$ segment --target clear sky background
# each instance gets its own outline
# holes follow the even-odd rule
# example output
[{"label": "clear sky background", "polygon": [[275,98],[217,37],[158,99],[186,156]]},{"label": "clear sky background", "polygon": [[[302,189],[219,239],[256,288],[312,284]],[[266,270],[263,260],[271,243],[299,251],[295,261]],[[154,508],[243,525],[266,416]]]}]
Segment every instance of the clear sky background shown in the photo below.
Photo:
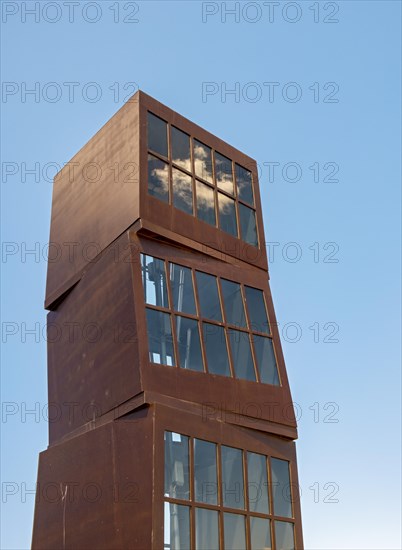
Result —
[{"label": "clear sky background", "polygon": [[[46,342],[41,333],[46,321],[43,308],[54,164],[63,166],[112,115],[138,87],[254,158],[259,164],[266,239],[269,244],[271,283],[293,397],[299,417],[298,459],[306,549],[401,549],[400,530],[400,147],[400,61],[401,5],[399,1],[281,2],[276,6],[253,2],[240,2],[237,16],[224,12],[236,6],[234,2],[123,2],[83,2],[76,8],[69,2],[37,2],[36,17],[23,12],[35,8],[35,2],[2,2],[2,117],[2,272],[2,549],[25,549],[30,547],[38,453],[47,447],[46,398]],[[24,92],[36,86],[38,97]],[[26,173],[36,167],[38,174]]]}]

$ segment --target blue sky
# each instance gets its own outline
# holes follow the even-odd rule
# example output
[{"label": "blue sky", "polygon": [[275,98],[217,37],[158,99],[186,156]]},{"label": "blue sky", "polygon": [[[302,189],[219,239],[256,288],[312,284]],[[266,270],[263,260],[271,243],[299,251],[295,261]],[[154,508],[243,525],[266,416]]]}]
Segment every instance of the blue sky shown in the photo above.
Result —
[{"label": "blue sky", "polygon": [[45,324],[44,297],[52,186],[51,177],[122,105],[125,97],[138,87],[251,156],[259,163],[265,234],[271,256],[270,269],[272,289],[293,396],[299,416],[298,459],[306,549],[400,549],[400,166],[400,5],[399,1],[281,2],[277,6],[266,2],[82,2],[74,8],[68,2],[2,2],[2,273],[2,452],[2,549],[24,549],[30,546],[38,453],[47,447],[46,400],[46,342],[41,333]]}]

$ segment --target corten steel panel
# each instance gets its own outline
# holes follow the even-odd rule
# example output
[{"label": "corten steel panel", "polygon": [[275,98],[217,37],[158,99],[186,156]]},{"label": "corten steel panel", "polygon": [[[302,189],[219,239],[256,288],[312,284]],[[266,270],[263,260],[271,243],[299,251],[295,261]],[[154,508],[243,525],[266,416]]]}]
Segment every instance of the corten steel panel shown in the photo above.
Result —
[{"label": "corten steel panel", "polygon": [[[154,468],[154,490],[155,498],[153,508],[153,549],[163,548],[164,517],[163,512],[164,468],[164,432],[169,431],[249,451],[290,461],[290,481],[292,489],[292,502],[296,550],[304,550],[301,520],[300,496],[296,456],[296,447],[293,441],[278,437],[255,430],[228,424],[211,419],[201,419],[195,415],[183,412],[177,414],[177,409],[161,405],[156,403],[154,417],[154,445],[156,450]],[[194,545],[194,532],[191,540]],[[189,502],[189,504],[195,505],[197,503]]]},{"label": "corten steel panel", "polygon": [[[205,247],[211,247],[220,252],[263,269],[268,270],[256,161],[142,92],[137,92],[76,155],[55,177],[53,192],[49,255],[45,307],[53,310],[65,293],[78,281],[93,259],[139,218],[145,223],[154,224],[162,234],[165,229],[195,241]],[[153,112],[251,171],[253,176],[259,248],[250,245],[232,236],[149,195],[147,176],[147,109]]]},{"label": "corten steel panel", "polygon": [[78,280],[90,261],[113,241],[139,217],[139,193],[138,189],[139,175],[139,103],[137,94],[130,100],[108,121],[55,177],[53,190],[50,241],[45,307],[49,308]]},{"label": "corten steel panel", "polygon": [[48,314],[48,383],[51,418],[49,425],[49,438],[52,443],[78,427],[104,414],[140,392],[141,388],[135,315],[136,303],[133,290],[131,248],[126,232],[114,243],[98,261],[90,266],[80,281],[54,311]]},{"label": "corten steel panel", "polygon": [[110,423],[42,452],[39,460],[38,481],[32,545],[33,550],[94,550],[151,549],[152,523],[153,443],[153,425],[152,412],[148,409]]},{"label": "corten steel panel", "polygon": [[[287,436],[297,437],[292,401],[266,272],[255,268],[244,269],[242,264],[230,263],[177,244],[147,238],[133,229],[123,235],[94,263],[87,270],[82,279],[48,317],[48,364],[49,400],[54,418],[49,424],[50,444],[59,441],[79,428],[94,421],[141,393],[145,392],[144,400],[150,402],[158,395],[173,398],[180,402],[192,402],[209,411],[235,411],[243,417],[264,421],[260,428]],[[140,251],[263,289],[266,297],[281,386],[275,386],[149,363],[147,329],[140,264]],[[133,407],[142,404],[142,400],[134,402]]]}]

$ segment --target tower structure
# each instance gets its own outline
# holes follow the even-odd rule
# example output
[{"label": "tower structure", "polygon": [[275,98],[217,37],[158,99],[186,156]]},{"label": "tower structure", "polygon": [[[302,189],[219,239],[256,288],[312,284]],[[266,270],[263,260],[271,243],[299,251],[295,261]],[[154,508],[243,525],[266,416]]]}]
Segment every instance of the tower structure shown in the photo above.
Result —
[{"label": "tower structure", "polygon": [[48,310],[48,337],[49,448],[40,454],[33,536],[33,549],[168,549],[172,550],[303,549],[295,447],[297,432],[287,375],[271,296],[256,161],[142,92],[136,93],[56,176],[54,182],[45,306]]}]

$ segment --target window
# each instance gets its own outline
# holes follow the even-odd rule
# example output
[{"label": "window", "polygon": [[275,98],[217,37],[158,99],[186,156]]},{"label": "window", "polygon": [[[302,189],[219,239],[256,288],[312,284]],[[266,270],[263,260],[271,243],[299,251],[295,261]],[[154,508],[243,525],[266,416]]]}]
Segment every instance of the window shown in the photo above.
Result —
[{"label": "window", "polygon": [[255,381],[256,377],[255,373],[248,332],[233,330],[229,330],[228,333],[232,355],[235,377],[241,379]]},{"label": "window", "polygon": [[149,112],[148,113],[148,149],[161,155],[167,158],[168,156],[167,123],[158,117]]},{"label": "window", "polygon": [[257,230],[256,225],[255,211],[248,207],[242,204],[239,204],[240,225],[241,231],[241,238],[246,242],[254,246],[258,246]]},{"label": "window", "polygon": [[260,290],[251,287],[245,286],[245,292],[248,311],[250,319],[251,326],[254,331],[262,332],[269,334],[269,325],[266,310],[263,292]]},{"label": "window", "polygon": [[151,155],[148,155],[148,193],[165,202],[169,202],[169,183],[168,164],[165,162]]},{"label": "window", "polygon": [[190,137],[186,134],[180,130],[172,126],[171,131],[172,162],[185,169],[190,172],[191,170],[190,143]]},{"label": "window", "polygon": [[197,439],[194,439],[194,466],[195,500],[198,502],[217,504],[218,497],[217,484],[217,453],[216,444],[210,442]]},{"label": "window", "polygon": [[172,290],[173,303],[174,311],[183,312],[195,315],[196,314],[196,310],[193,285],[191,269],[170,262],[170,282]]},{"label": "window", "polygon": [[272,340],[269,338],[257,335],[253,335],[254,346],[258,368],[260,373],[260,378],[262,382],[274,385],[279,385],[279,382],[275,355],[273,347]]},{"label": "window", "polygon": [[196,183],[197,216],[201,220],[213,226],[217,225],[216,224],[216,219],[215,204],[214,193],[213,188],[197,180]]},{"label": "window", "polygon": [[[295,550],[293,516],[281,516],[275,508],[277,496],[275,489],[280,484],[279,491],[291,507],[292,496],[288,461],[245,450],[171,432],[165,432],[165,488],[164,492],[165,520],[165,548],[174,549],[192,549],[189,532],[194,532],[195,549],[240,550]],[[273,547],[274,534],[277,541]],[[270,501],[272,494],[274,502]]]},{"label": "window", "polygon": [[274,511],[275,515],[283,517],[292,517],[292,508],[290,494],[291,485],[290,487],[289,462],[272,457],[271,462],[272,478]]},{"label": "window", "polygon": [[221,310],[216,277],[202,272],[196,271],[198,294],[200,305],[200,310],[202,317],[213,320],[222,321]]},{"label": "window", "polygon": [[221,229],[232,236],[237,237],[237,223],[236,216],[235,201],[222,193],[218,193],[219,217],[219,225]]},{"label": "window", "polygon": [[246,320],[240,284],[223,279],[221,279],[221,286],[226,319],[227,323],[237,327],[246,328]]},{"label": "window", "polygon": [[195,175],[204,180],[208,182],[212,183],[213,180],[212,175],[212,163],[211,148],[203,144],[196,140],[194,140],[194,155]]},{"label": "window", "polygon": [[215,169],[216,181],[217,187],[223,190],[232,195],[234,194],[234,188],[232,168],[232,162],[231,160],[216,152],[215,155]]},{"label": "window", "polygon": [[231,376],[224,329],[220,326],[208,323],[203,323],[203,336],[205,345],[207,365],[209,373],[224,376]]},{"label": "window", "polygon": [[141,263],[144,298],[147,309],[147,320],[150,362],[160,364],[179,367],[183,369],[280,386],[275,350],[270,332],[263,291],[184,266],[170,262],[145,254],[141,254]]},{"label": "window", "polygon": [[172,173],[173,199],[173,205],[177,208],[191,215],[193,212],[193,202],[192,179],[191,177],[180,170],[173,168]]},{"label": "window", "polygon": [[169,308],[166,280],[165,265],[165,261],[142,254],[141,253],[142,275],[145,302],[148,304],[165,308]]},{"label": "window", "polygon": [[[258,247],[257,225],[252,174],[249,170],[235,163],[229,158],[153,114],[148,111],[148,194],[184,212],[211,226],[216,227],[235,238],[240,238],[249,245]],[[169,175],[171,166],[171,178]]]},{"label": "window", "polygon": [[176,316],[176,330],[178,346],[180,365],[183,368],[203,372],[203,364],[199,332],[198,321],[180,316]]},{"label": "window", "polygon": [[275,521],[275,527],[276,547],[280,550],[294,550],[294,527],[293,523],[279,521]]},{"label": "window", "polygon": [[237,191],[239,199],[251,205],[254,205],[254,200],[252,182],[252,176],[251,172],[240,166],[241,165],[236,164],[236,177]]},{"label": "window", "polygon": [[175,366],[174,353],[172,332],[170,315],[157,310],[147,308],[146,313],[148,332],[149,358],[150,362],[170,366]]}]

